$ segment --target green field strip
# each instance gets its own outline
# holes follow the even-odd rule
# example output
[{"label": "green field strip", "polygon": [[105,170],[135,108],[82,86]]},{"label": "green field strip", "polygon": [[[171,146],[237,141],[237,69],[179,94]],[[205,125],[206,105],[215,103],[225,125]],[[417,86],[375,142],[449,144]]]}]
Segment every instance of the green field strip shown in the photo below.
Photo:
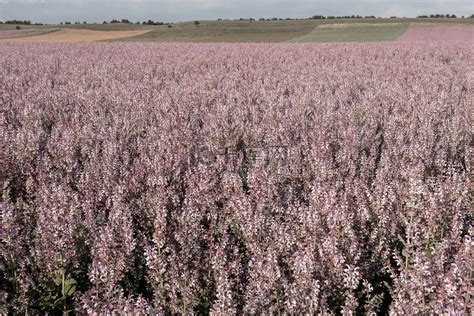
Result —
[{"label": "green field strip", "polygon": [[290,40],[290,42],[370,42],[393,41],[403,34],[407,29],[409,25],[408,23],[362,24],[354,24],[339,24],[318,26],[311,32],[305,35]]}]

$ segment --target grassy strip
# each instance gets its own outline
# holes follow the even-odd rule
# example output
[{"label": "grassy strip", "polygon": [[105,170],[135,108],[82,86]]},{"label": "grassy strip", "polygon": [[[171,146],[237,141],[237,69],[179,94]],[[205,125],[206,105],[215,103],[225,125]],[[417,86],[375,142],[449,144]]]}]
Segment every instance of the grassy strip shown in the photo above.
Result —
[{"label": "grassy strip", "polygon": [[[53,29],[45,29],[44,32],[24,34],[15,35],[3,38],[0,36],[0,40],[7,40],[20,38],[37,36],[52,33],[60,30],[58,29],[60,28],[55,28]],[[2,31],[0,29],[0,35]],[[10,31],[9,29],[8,31]]]},{"label": "grassy strip", "polygon": [[290,40],[290,42],[370,42],[391,41],[396,39],[406,31],[409,25],[408,23],[394,23],[390,24],[346,24],[322,25],[317,27],[310,33],[294,39]]}]

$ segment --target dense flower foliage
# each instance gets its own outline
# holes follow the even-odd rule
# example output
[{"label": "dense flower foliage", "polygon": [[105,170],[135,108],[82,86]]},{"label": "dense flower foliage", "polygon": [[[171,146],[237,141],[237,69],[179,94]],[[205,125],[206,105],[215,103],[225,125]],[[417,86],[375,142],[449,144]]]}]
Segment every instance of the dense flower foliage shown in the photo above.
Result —
[{"label": "dense flower foliage", "polygon": [[456,24],[450,25],[430,24],[426,25],[420,24],[422,25],[413,25],[408,28],[406,32],[399,37],[396,41],[417,41],[444,42],[442,43],[451,42],[461,42],[461,41],[473,44],[474,40],[474,26],[470,24]]},{"label": "dense flower foliage", "polygon": [[4,43],[0,45],[0,184],[2,188],[0,242],[0,313],[30,313],[72,311],[79,313],[178,314],[338,314],[390,312],[394,314],[469,313],[472,258],[472,203],[469,185],[472,100],[472,43],[435,44],[416,42],[376,44],[206,44],[36,44]]}]

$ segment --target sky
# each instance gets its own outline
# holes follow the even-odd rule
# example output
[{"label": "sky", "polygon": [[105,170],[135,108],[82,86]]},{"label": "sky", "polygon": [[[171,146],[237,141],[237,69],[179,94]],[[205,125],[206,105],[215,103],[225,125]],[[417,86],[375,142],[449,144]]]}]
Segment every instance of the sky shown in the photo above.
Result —
[{"label": "sky", "polygon": [[474,13],[474,0],[469,0],[0,0],[0,20],[31,20],[32,22],[55,23],[62,21],[75,21],[100,22],[106,20],[127,18],[132,21],[141,21],[150,19],[155,21],[172,22],[224,18],[222,19],[287,17],[292,18],[303,18],[315,15],[372,15],[385,17],[394,16],[414,17],[418,15],[439,13],[469,16]]}]

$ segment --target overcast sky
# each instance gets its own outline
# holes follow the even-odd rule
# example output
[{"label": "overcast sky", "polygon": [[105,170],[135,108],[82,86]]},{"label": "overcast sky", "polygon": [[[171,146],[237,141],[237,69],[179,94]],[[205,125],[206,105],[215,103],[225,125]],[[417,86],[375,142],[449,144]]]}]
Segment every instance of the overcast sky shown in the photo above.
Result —
[{"label": "overcast sky", "polygon": [[399,16],[414,17],[421,14],[446,13],[469,16],[474,13],[474,0],[468,0],[0,0],[0,20],[22,19],[37,22],[56,23],[62,21],[88,21],[88,22],[127,18],[133,21],[141,21],[150,19],[167,22],[172,22],[202,19],[232,18],[289,17],[293,18],[306,17],[318,14],[327,15],[350,15],[354,14],[382,16],[386,17],[394,15]]}]

